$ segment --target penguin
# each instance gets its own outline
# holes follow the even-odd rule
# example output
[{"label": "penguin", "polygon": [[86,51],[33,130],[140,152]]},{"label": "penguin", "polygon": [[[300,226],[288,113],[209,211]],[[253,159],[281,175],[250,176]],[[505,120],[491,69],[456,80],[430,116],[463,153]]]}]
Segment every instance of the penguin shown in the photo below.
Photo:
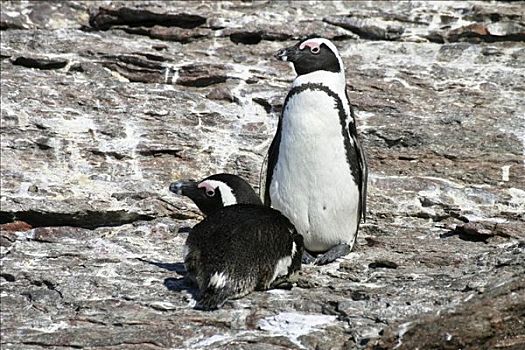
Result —
[{"label": "penguin", "polygon": [[301,268],[301,258],[303,254],[303,241],[292,223],[278,211],[263,205],[260,198],[246,181],[236,175],[228,174],[215,174],[200,181],[182,180],[170,184],[170,191],[189,198],[196,204],[206,217],[191,229],[184,247],[184,262],[189,278],[198,285],[200,292],[195,308],[203,310],[214,310],[220,308],[226,300],[240,298],[255,290],[266,290],[286,282],[289,276]]},{"label": "penguin", "polygon": [[[264,196],[264,203],[278,210],[290,220],[304,239],[305,255],[302,263],[313,262],[318,265],[327,264],[349,253],[353,248],[361,219],[365,222],[367,182],[368,173],[366,157],[357,135],[355,116],[347,94],[344,67],[338,51],[333,43],[323,38],[308,38],[293,46],[279,50],[275,55],[277,59],[291,63],[297,75],[286,97],[275,135],[269,149]],[[311,254],[318,254],[315,260]]]}]

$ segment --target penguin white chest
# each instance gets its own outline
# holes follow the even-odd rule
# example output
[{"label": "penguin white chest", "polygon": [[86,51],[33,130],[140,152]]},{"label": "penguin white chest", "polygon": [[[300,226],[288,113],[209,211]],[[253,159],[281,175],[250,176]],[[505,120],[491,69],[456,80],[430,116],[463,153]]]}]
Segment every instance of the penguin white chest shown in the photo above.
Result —
[{"label": "penguin white chest", "polygon": [[338,244],[343,243],[353,246],[357,230],[358,219],[359,191],[348,163],[339,111],[335,99],[322,90],[307,90],[290,96],[284,108],[278,158],[274,169],[269,191],[272,206],[289,218],[303,236],[306,249],[313,251],[325,251]]}]

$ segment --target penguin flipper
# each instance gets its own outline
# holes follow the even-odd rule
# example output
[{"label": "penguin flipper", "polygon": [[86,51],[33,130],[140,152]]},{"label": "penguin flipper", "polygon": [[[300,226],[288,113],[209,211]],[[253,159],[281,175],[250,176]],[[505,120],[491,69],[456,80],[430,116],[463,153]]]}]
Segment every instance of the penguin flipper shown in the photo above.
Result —
[{"label": "penguin flipper", "polygon": [[292,263],[289,268],[288,275],[290,275],[297,271],[301,269],[301,264],[304,263],[304,254],[307,253],[304,247],[304,240],[302,235],[298,233],[296,229],[292,226],[293,230],[292,239],[295,244],[296,248],[296,252],[292,259]]},{"label": "penguin flipper", "polygon": [[354,144],[358,161],[357,166],[358,164],[360,175],[358,181],[360,195],[359,206],[359,216],[362,221],[366,223],[366,203],[367,193],[368,171],[367,158],[363,148],[360,143],[357,132],[356,123],[356,119],[353,107],[349,100],[347,90],[346,93],[346,97],[350,106],[351,120],[348,125],[349,136],[353,139]]},{"label": "penguin flipper", "polygon": [[329,250],[323,254],[318,256],[315,261],[314,263],[317,265],[325,265],[334,261],[339,258],[349,254],[351,249],[349,245],[344,243],[342,243],[333,247]]},{"label": "penguin flipper", "polygon": [[268,153],[268,159],[266,171],[266,176],[264,190],[264,196],[263,201],[265,206],[271,206],[270,187],[274,169],[277,163],[281,138],[282,118],[282,113],[279,119],[277,128],[276,133],[269,148]]}]

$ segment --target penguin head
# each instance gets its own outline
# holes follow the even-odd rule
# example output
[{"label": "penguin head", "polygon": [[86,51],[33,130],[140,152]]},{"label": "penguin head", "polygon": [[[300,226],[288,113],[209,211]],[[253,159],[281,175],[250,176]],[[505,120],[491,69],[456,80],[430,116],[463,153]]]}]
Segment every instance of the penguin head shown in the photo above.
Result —
[{"label": "penguin head", "polygon": [[262,204],[260,199],[250,185],[244,179],[232,174],[216,174],[199,181],[189,180],[180,180],[170,184],[169,188],[171,192],[188,197],[192,200],[205,215],[210,215],[221,208],[226,206],[238,204]]},{"label": "penguin head", "polygon": [[293,46],[279,50],[275,55],[276,58],[283,61],[291,62],[298,76],[322,70],[337,73],[341,73],[343,67],[341,58],[335,45],[329,40],[322,38],[310,38],[301,41]]}]

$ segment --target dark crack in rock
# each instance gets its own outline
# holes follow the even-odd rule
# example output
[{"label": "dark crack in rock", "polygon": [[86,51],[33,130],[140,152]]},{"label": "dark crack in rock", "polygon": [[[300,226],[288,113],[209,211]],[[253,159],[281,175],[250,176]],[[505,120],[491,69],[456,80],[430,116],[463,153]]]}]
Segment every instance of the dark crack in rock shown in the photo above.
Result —
[{"label": "dark crack in rock", "polygon": [[359,36],[360,38],[374,40],[398,40],[403,33],[403,28],[399,26],[384,25],[362,18],[356,18],[352,16],[339,16],[337,17],[328,17],[324,19],[327,23],[342,27],[351,31]]},{"label": "dark crack in rock", "polygon": [[169,14],[171,13],[156,13],[148,10],[124,7],[114,9],[110,8],[101,7],[90,12],[89,24],[94,28],[103,30],[107,30],[113,26],[118,25],[126,25],[134,27],[141,26],[151,27],[155,25],[160,25],[166,27],[177,27],[189,29],[197,27],[205,23],[207,18],[198,15],[183,13]]},{"label": "dark crack in rock", "polygon": [[18,57],[12,60],[12,65],[18,65],[29,68],[35,68],[44,70],[55,69],[59,69],[63,68],[67,65],[68,61],[64,60],[60,60],[44,58],[22,57]]},{"label": "dark crack in rock", "polygon": [[[0,224],[13,221],[19,221],[27,223],[32,227],[66,226],[75,227],[94,228],[102,226],[117,226],[136,221],[143,220],[151,220],[155,217],[129,212],[123,210],[117,211],[107,211],[95,212],[91,211],[66,213],[48,212],[44,212],[32,210],[27,211],[11,212],[2,212],[2,215],[9,220]],[[13,218],[7,217],[9,213]]]}]

